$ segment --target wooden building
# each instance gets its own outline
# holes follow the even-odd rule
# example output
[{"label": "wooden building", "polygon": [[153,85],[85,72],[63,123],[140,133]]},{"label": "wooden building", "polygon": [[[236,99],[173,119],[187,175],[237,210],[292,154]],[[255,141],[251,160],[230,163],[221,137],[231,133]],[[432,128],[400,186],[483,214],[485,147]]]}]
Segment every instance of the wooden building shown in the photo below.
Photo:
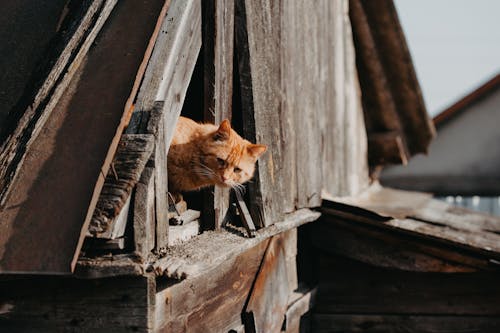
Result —
[{"label": "wooden building", "polygon": [[[12,1],[2,2],[1,35],[3,73],[0,130],[0,331],[17,332],[346,332],[375,327],[359,314],[368,313],[361,305],[368,301],[352,298],[357,307],[339,309],[333,301],[339,289],[329,289],[331,283],[354,296],[365,275],[342,280],[337,274],[356,273],[357,266],[338,258],[403,270],[468,272],[489,271],[482,282],[492,282],[491,263],[500,260],[494,218],[483,223],[475,235],[489,232],[486,245],[476,238],[467,244],[454,232],[436,240],[437,228],[423,233],[414,223],[425,223],[407,204],[416,198],[428,210],[430,223],[448,223],[434,216],[434,201],[424,194],[389,195],[373,181],[386,163],[405,163],[412,155],[426,151],[435,131],[426,112],[395,9],[391,1],[331,0],[314,1],[208,0],[109,0],[61,1],[44,2]],[[245,138],[270,146],[243,198],[218,188],[188,195],[185,204],[169,205],[166,154],[180,114],[217,124],[227,117]],[[498,308],[487,308],[457,315],[479,315],[477,323],[498,325]],[[364,234],[373,228],[374,241],[338,237],[346,224]],[[385,236],[398,245],[395,260],[388,259]],[[460,254],[441,249],[442,244],[466,251]],[[397,307],[397,293],[393,293],[393,310],[386,310],[390,318]],[[383,323],[397,327],[405,316]],[[421,315],[417,307],[409,307],[405,313]],[[434,292],[421,283],[424,294]],[[373,253],[369,260],[358,254]],[[430,243],[419,246],[422,237]],[[386,198],[383,204],[372,198]]]},{"label": "wooden building", "polygon": [[409,190],[430,192],[457,205],[500,216],[500,154],[495,147],[500,140],[500,134],[496,126],[500,118],[500,74],[498,74],[459,100],[436,116],[434,120],[437,130],[437,137],[430,146],[428,156],[417,156],[406,166],[393,166],[384,170],[380,181],[388,186]]}]

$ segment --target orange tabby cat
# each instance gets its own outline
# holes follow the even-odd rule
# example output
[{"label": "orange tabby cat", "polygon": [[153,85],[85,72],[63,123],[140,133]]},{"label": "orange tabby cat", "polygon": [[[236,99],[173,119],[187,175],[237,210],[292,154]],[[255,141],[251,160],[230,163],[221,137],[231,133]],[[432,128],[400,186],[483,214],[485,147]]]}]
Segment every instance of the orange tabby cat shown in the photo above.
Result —
[{"label": "orange tabby cat", "polygon": [[188,118],[180,116],[168,154],[168,173],[169,191],[173,193],[195,190],[208,186],[215,185],[226,187],[238,187],[252,178],[257,160],[267,149],[265,145],[253,144],[242,138],[231,128],[228,120],[224,120],[218,127],[212,124],[199,124]]}]

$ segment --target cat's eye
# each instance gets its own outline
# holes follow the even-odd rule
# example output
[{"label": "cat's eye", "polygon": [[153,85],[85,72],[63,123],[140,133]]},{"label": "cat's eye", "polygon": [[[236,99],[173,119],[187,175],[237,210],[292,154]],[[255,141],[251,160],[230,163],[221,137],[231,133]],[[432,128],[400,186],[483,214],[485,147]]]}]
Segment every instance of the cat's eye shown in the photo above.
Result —
[{"label": "cat's eye", "polygon": [[217,163],[218,161],[219,166],[223,167],[225,164],[225,160],[224,160],[221,158],[217,158]]},{"label": "cat's eye", "polygon": [[242,171],[239,167],[235,167],[234,170],[235,173],[238,173]]}]

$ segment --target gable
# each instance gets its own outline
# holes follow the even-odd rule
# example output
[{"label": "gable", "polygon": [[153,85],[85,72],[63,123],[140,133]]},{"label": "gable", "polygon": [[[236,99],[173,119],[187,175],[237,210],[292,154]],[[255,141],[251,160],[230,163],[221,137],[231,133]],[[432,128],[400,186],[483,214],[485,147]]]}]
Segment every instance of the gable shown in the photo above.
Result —
[{"label": "gable", "polygon": [[449,115],[446,120],[440,120],[437,138],[432,142],[427,156],[420,155],[411,160],[407,167],[391,167],[383,172],[381,180],[385,185],[416,190],[428,191],[445,194],[500,194],[500,152],[497,148],[500,137],[500,132],[497,125],[500,121],[500,89],[497,88],[484,96]]}]

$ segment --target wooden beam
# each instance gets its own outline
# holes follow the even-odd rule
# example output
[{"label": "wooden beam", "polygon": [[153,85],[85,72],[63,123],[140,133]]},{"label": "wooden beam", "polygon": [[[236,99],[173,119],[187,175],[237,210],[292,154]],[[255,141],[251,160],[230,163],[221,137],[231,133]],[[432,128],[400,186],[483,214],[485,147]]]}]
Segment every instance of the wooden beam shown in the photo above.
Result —
[{"label": "wooden beam", "polygon": [[[219,124],[225,119],[231,120],[232,114],[233,74],[233,52],[234,30],[234,0],[205,0],[203,4],[203,9],[204,77],[204,118],[207,122]],[[205,203],[203,218],[205,229],[220,229],[229,207],[229,189],[216,187],[204,191]]]},{"label": "wooden beam", "polygon": [[167,15],[161,27],[161,31],[156,42],[143,82],[139,92],[127,133],[131,133],[144,131],[155,134],[156,142],[154,163],[155,167],[156,251],[160,251],[168,245],[168,200],[167,153],[184,100],[185,96],[201,45],[201,1],[195,0],[171,0]]},{"label": "wooden beam", "polygon": [[250,212],[257,226],[264,227],[282,219],[284,213],[283,204],[283,182],[280,176],[283,168],[280,123],[280,105],[281,101],[280,84],[281,80],[280,65],[280,27],[281,21],[280,6],[253,0],[237,0],[235,17],[236,51],[238,59],[243,118],[243,136],[251,141],[268,145],[268,150],[258,163],[253,181],[248,186],[251,199]]},{"label": "wooden beam", "polygon": [[[256,232],[256,237],[252,238],[247,238],[243,237],[239,234],[227,232],[206,232],[193,239],[188,243],[168,249],[168,255],[154,262],[148,269],[153,271],[159,276],[165,276],[175,279],[183,279],[196,277],[200,275],[223,262],[228,261],[235,256],[242,253],[266,239],[304,224],[316,220],[320,214],[307,209],[303,209],[287,215],[285,219],[269,227]],[[221,245],[225,250],[220,252]]]},{"label": "wooden beam", "polygon": [[134,252],[145,260],[154,248],[155,244],[155,200],[154,171],[152,167],[148,167],[143,170],[140,181],[136,184],[135,193],[133,200],[133,212],[134,244]]}]

